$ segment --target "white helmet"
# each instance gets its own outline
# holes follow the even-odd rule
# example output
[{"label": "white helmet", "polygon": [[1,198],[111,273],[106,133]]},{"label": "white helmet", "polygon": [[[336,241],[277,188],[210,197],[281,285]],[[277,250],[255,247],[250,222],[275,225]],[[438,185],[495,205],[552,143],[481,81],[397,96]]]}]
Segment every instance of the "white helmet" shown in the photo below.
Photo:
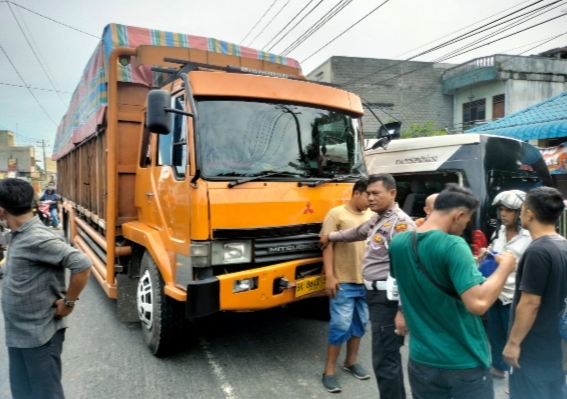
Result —
[{"label": "white helmet", "polygon": [[492,205],[497,206],[501,205],[513,210],[519,210],[522,206],[525,199],[526,193],[520,190],[510,190],[508,191],[504,191],[498,194],[493,201]]}]

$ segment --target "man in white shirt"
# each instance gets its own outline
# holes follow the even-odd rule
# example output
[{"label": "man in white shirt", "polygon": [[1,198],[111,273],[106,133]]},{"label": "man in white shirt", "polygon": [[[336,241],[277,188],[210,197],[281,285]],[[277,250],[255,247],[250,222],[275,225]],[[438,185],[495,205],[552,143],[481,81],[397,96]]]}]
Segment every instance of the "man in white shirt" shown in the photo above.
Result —
[{"label": "man in white shirt", "polygon": [[[520,212],[526,193],[518,190],[500,192],[493,201],[493,205],[497,207],[499,225],[492,238],[490,246],[480,253],[482,259],[488,251],[501,254],[507,251],[513,252],[517,261],[521,258],[524,252],[531,242],[531,237],[529,232],[521,227],[520,218]],[[492,360],[492,367],[491,372],[495,378],[504,378],[509,367],[504,360],[502,354],[507,339],[510,315],[510,308],[513,300],[516,278],[516,271],[510,274],[498,299],[488,312],[488,335],[491,348]]]}]

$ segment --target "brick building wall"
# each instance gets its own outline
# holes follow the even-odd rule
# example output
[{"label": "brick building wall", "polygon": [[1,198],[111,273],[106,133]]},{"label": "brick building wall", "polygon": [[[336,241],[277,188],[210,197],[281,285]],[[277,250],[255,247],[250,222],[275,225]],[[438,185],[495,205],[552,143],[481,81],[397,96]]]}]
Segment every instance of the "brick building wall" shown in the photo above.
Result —
[{"label": "brick building wall", "polygon": [[[358,79],[362,80],[340,88],[342,88],[359,95],[372,104],[372,108],[384,124],[394,118],[381,111],[382,110],[402,121],[402,130],[409,128],[412,123],[434,122],[436,129],[450,128],[453,122],[452,96],[442,94],[442,75],[444,70],[454,66],[453,64],[434,64],[410,61],[401,63],[395,60],[349,57],[334,56],[307,75],[308,79],[321,81],[338,85],[342,85]],[[366,109],[363,120],[365,136],[373,138],[379,126],[379,124]],[[403,75],[414,70],[415,72]]]}]

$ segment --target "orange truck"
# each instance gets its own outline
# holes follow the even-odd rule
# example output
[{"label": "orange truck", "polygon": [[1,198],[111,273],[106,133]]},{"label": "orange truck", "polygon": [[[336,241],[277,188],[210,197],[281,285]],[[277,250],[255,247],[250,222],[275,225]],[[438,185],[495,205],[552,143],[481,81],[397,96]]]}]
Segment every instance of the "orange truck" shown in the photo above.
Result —
[{"label": "orange truck", "polygon": [[140,321],[145,340],[152,353],[159,357],[173,351],[187,329],[187,320],[221,311],[244,311],[268,309],[324,293],[321,252],[318,246],[318,233],[328,210],[350,199],[353,182],[365,175],[361,121],[363,113],[360,99],[351,93],[305,80],[297,61],[216,40],[174,33],[113,24],[106,26],[101,41],[90,60],[57,133],[54,157],[58,163],[58,189],[64,200],[63,224],[67,240],[93,259],[93,274],[109,297],[116,299],[119,316],[126,321]]}]

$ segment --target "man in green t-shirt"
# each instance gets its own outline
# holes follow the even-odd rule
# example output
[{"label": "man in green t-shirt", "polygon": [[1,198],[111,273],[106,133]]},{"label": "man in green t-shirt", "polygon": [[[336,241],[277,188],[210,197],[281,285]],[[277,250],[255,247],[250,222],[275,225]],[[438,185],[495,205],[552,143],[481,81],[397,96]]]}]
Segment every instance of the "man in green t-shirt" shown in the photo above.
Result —
[{"label": "man in green t-shirt", "polygon": [[[436,199],[433,212],[422,226],[418,228],[414,236],[412,232],[400,234],[393,238],[390,247],[391,273],[397,279],[405,322],[411,334],[410,347],[409,376],[413,399],[428,399],[440,397],[467,399],[492,399],[494,395],[487,338],[480,318],[498,298],[509,274],[514,271],[516,264],[515,256],[510,252],[495,256],[500,267],[486,280],[478,270],[475,260],[467,243],[460,237],[479,204],[478,200],[470,190],[456,185],[449,185]],[[407,331],[403,322],[398,318],[396,328],[401,335]],[[416,238],[417,258],[412,242]]]}]

